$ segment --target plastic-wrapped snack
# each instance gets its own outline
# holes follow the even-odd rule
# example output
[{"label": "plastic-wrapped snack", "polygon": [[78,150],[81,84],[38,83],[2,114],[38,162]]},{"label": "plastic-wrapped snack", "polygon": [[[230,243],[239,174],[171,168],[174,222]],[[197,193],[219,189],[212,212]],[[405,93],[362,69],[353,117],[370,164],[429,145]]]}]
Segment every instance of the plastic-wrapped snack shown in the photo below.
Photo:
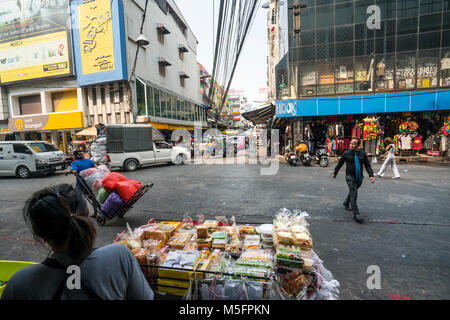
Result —
[{"label": "plastic-wrapped snack", "polygon": [[174,236],[169,239],[168,245],[173,249],[183,249],[189,240],[191,238],[192,234],[186,233],[176,233]]},{"label": "plastic-wrapped snack", "polygon": [[146,264],[146,258],[148,251],[146,249],[142,249],[142,248],[140,249],[136,249],[132,251],[134,255],[139,263],[140,264]]},{"label": "plastic-wrapped snack", "polygon": [[169,237],[167,233],[161,230],[157,230],[156,228],[149,228],[144,230],[143,231],[141,237],[140,236],[141,240],[143,240],[154,239],[163,241],[166,244],[169,238]]},{"label": "plastic-wrapped snack", "polygon": [[249,234],[255,234],[256,232],[256,230],[254,226],[241,226],[239,229],[240,234],[241,236]]},{"label": "plastic-wrapped snack", "polygon": [[217,249],[225,249],[226,246],[228,242],[227,239],[214,239],[212,243],[212,248]]},{"label": "plastic-wrapped snack", "polygon": [[294,244],[299,246],[303,248],[307,248],[312,249],[313,247],[311,236],[304,232],[301,233],[295,233],[293,239]]},{"label": "plastic-wrapped snack", "polygon": [[205,226],[197,226],[197,237],[200,238],[207,238],[208,236],[208,228]]},{"label": "plastic-wrapped snack", "polygon": [[208,228],[209,233],[210,232],[212,232],[216,231],[216,230],[218,226],[218,222],[215,220],[206,220],[205,222],[204,220],[203,226]]},{"label": "plastic-wrapped snack", "polygon": [[153,252],[158,250],[162,248],[163,244],[164,243],[160,240],[150,239],[146,240],[142,240],[142,247],[146,249],[151,252]]},{"label": "plastic-wrapped snack", "polygon": [[249,249],[251,250],[246,250],[241,254],[240,259],[245,260],[257,260],[265,262],[272,262],[273,260],[273,255],[271,251],[272,250],[260,249]]},{"label": "plastic-wrapped snack", "polygon": [[211,247],[212,241],[211,243],[211,238],[197,238],[197,241],[196,239],[198,249],[210,249]]},{"label": "plastic-wrapped snack", "polygon": [[313,260],[306,255],[305,255],[301,253],[293,253],[281,251],[278,251],[276,255],[276,261],[277,265],[279,265],[292,268],[297,268],[302,269],[308,271],[312,271],[313,269]]},{"label": "plastic-wrapped snack", "polygon": [[214,232],[211,236],[212,241],[213,240],[220,239],[226,240],[227,238],[227,233],[224,231],[218,231]]},{"label": "plastic-wrapped snack", "polygon": [[186,244],[186,246],[182,249],[185,251],[193,250],[197,250],[198,248],[197,243],[193,241],[191,241]]},{"label": "plastic-wrapped snack", "polygon": [[274,233],[274,239],[278,245],[281,244],[293,244],[293,236],[291,232],[283,231],[278,231]]},{"label": "plastic-wrapped snack", "polygon": [[190,216],[188,214],[184,214],[186,215],[183,215],[183,220],[181,224],[180,229],[189,230],[193,229],[194,225],[194,223]]},{"label": "plastic-wrapped snack", "polygon": [[244,239],[245,241],[250,240],[261,240],[261,239],[260,235],[254,234],[245,234],[245,238]]},{"label": "plastic-wrapped snack", "polygon": [[242,242],[239,240],[235,240],[233,241],[232,241],[228,244],[225,247],[225,252],[231,253],[237,255],[241,252],[242,248]]}]

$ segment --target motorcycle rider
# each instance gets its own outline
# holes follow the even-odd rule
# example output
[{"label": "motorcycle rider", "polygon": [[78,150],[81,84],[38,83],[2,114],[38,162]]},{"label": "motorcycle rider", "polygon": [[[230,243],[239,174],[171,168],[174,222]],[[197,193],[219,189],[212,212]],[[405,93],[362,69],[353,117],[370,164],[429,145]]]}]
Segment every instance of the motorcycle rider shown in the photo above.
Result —
[{"label": "motorcycle rider", "polygon": [[[364,151],[360,149],[360,139],[352,139],[350,145],[350,149],[345,151],[342,155],[334,171],[333,179],[335,179],[341,167],[346,163],[346,181],[349,189],[349,193],[346,200],[343,204],[346,210],[353,211],[354,216],[354,220],[360,223],[364,223],[364,220],[361,216],[357,204],[357,200],[358,190],[362,183],[363,179],[363,164],[369,175],[371,184],[375,182],[374,174],[367,155]],[[351,209],[349,206],[351,203]]]}]

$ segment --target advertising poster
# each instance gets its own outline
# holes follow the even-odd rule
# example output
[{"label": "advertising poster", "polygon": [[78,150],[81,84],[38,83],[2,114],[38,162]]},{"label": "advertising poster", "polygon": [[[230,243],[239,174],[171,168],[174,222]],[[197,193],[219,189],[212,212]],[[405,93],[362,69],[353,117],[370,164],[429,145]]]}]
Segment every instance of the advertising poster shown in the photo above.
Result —
[{"label": "advertising poster", "polygon": [[2,0],[0,8],[0,82],[3,84],[27,80],[71,74],[71,62],[68,31],[69,13],[69,0]]},{"label": "advertising poster", "polygon": [[71,3],[72,33],[73,37],[75,62],[76,66],[77,81],[80,86],[93,85],[93,84],[126,79],[125,47],[124,38],[123,15],[122,0],[92,0],[88,1],[74,0]]}]

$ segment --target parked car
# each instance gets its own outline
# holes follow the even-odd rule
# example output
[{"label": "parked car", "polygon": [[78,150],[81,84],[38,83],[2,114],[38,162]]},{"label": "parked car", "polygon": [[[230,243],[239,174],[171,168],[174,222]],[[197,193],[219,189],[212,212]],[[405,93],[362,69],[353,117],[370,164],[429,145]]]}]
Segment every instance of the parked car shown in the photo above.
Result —
[{"label": "parked car", "polygon": [[66,168],[66,164],[63,152],[54,145],[44,141],[5,141],[0,143],[0,176],[16,176],[23,179],[29,178],[33,174],[51,174],[59,170],[63,170]]},{"label": "parked car", "polygon": [[153,144],[153,150],[133,152],[111,153],[109,155],[111,161],[109,164],[111,168],[118,167],[125,171],[135,171],[140,167],[145,165],[167,163],[172,163],[180,165],[191,159],[190,151],[186,147],[172,146],[164,141],[155,141]]}]

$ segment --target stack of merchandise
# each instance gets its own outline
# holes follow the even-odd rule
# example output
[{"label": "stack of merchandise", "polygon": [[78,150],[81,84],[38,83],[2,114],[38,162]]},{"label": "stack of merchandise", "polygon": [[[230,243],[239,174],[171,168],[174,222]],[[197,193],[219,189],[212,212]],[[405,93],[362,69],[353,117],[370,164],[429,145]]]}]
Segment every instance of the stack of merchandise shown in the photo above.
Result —
[{"label": "stack of merchandise", "polygon": [[276,216],[273,225],[262,225],[256,228],[249,225],[237,226],[234,221],[231,226],[221,218],[194,223],[188,216],[181,222],[165,221],[157,223],[149,223],[132,231],[128,225],[128,232],[120,234],[116,240],[130,249],[140,264],[148,282],[157,292],[178,295],[190,294],[196,288],[204,299],[243,299],[252,297],[276,299],[338,299],[337,283],[323,266],[320,260],[312,249],[313,245],[306,220],[307,213],[292,214],[284,208]]},{"label": "stack of merchandise", "polygon": [[275,255],[277,272],[279,276],[281,292],[289,297],[297,299],[306,295],[308,288],[310,291],[315,289],[314,284],[313,251],[312,253],[313,244],[306,220],[306,214],[292,215],[288,212],[284,211],[280,211],[277,215],[274,221],[274,242],[276,246],[276,253]]},{"label": "stack of merchandise", "polygon": [[92,142],[90,150],[91,150],[91,156],[92,154],[91,160],[98,164],[103,164],[107,163],[107,142],[106,137],[100,137]]}]

